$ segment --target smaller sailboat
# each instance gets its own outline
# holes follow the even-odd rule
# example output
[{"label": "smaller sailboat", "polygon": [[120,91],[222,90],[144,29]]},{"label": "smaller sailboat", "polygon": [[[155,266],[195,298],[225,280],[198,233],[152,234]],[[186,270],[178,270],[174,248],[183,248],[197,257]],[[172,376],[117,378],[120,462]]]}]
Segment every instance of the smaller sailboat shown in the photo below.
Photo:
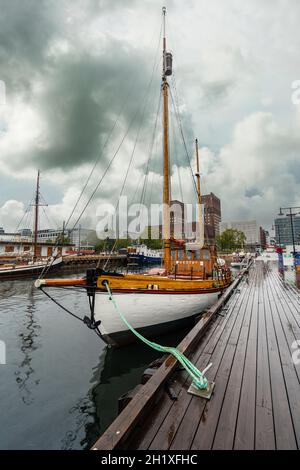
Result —
[{"label": "smaller sailboat", "polygon": [[[204,244],[204,225],[201,210],[199,212],[199,234],[195,240],[176,240],[171,233],[171,195],[169,141],[169,110],[168,106],[169,88],[168,78],[172,73],[172,54],[166,49],[165,21],[166,9],[163,8],[163,67],[161,89],[163,108],[163,159],[163,263],[162,267],[153,269],[146,273],[135,274],[131,273],[125,274],[95,269],[88,270],[85,279],[40,279],[35,283],[38,288],[65,287],[85,289],[89,299],[91,318],[84,322],[96,328],[103,340],[114,346],[119,346],[136,340],[136,338],[116,311],[108,291],[112,292],[127,322],[136,330],[146,337],[151,337],[179,328],[190,322],[202,312],[216,302],[219,296],[231,283],[231,272],[218,258],[215,246],[209,246]],[[197,174],[197,192],[199,208],[202,208],[198,146],[196,140]]]},{"label": "smaller sailboat", "polygon": [[233,260],[230,264],[232,268],[241,270],[245,268],[247,268],[251,261],[252,257],[250,253],[248,253],[246,254],[242,252],[238,254],[234,254],[233,259]]},{"label": "smaller sailboat", "polygon": [[45,270],[55,270],[62,262],[62,257],[57,255],[44,260],[39,258],[38,241],[39,209],[40,205],[40,171],[38,171],[34,205],[34,226],[31,256],[27,254],[27,260],[16,264],[7,264],[0,266],[0,280],[4,280],[21,278],[29,276],[34,276],[41,273]]}]

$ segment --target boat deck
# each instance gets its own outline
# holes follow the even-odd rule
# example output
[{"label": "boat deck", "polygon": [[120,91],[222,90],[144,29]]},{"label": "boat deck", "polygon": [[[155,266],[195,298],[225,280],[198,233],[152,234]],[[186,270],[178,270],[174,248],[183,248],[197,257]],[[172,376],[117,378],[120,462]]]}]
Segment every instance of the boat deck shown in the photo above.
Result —
[{"label": "boat deck", "polygon": [[[131,406],[147,394],[147,383],[129,405],[93,447],[100,449],[121,448],[159,450],[243,449],[300,449],[300,364],[296,365],[292,362],[293,343],[300,338],[300,292],[291,284],[283,282],[271,263],[257,262],[250,270],[249,275],[244,278],[226,306],[210,323],[204,334],[189,357],[202,371],[211,361],[213,365],[207,374],[207,378],[215,383],[214,393],[210,401],[191,395],[187,391],[191,382],[185,372],[177,372],[169,383],[178,400],[172,400],[164,389],[142,420],[133,422],[126,430],[126,420],[132,412]],[[159,371],[151,378],[159,380]],[[118,432],[124,435],[116,440]]]}]

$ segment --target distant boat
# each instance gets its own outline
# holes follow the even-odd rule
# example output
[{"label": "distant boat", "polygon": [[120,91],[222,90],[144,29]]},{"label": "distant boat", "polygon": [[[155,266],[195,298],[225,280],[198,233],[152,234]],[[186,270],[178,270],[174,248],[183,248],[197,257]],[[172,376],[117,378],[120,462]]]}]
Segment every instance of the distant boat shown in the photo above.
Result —
[{"label": "distant boat", "polygon": [[142,244],[142,245],[133,246],[129,246],[127,250],[127,258],[128,264],[135,264],[139,266],[148,265],[150,264],[155,265],[162,263],[162,253],[156,250],[149,249],[146,245]]},{"label": "distant boat", "polygon": [[48,271],[49,265],[51,271],[57,268],[62,262],[62,257],[58,257],[60,258],[44,261],[35,261],[37,262],[30,261],[26,264],[15,264],[17,265],[9,264],[1,266],[0,271],[0,280],[7,280],[11,279],[22,278],[26,276],[34,276],[41,273],[44,269]]},{"label": "distant boat", "polygon": [[26,262],[23,260],[19,263],[15,264],[9,263],[0,266],[0,280],[4,280],[20,278],[27,276],[34,276],[43,272],[43,270],[52,271],[58,267],[62,262],[62,256],[51,257],[45,260],[38,260],[38,244],[37,240],[38,236],[38,221],[39,217],[40,195],[40,171],[38,171],[36,187],[35,202],[33,205],[35,209],[34,222],[34,233],[32,245],[32,255]]},{"label": "distant boat", "polygon": [[233,260],[230,265],[231,265],[232,268],[237,269],[241,269],[246,268],[249,264],[251,260],[251,255],[249,254],[245,255],[243,254],[242,256],[240,255],[234,257]]}]

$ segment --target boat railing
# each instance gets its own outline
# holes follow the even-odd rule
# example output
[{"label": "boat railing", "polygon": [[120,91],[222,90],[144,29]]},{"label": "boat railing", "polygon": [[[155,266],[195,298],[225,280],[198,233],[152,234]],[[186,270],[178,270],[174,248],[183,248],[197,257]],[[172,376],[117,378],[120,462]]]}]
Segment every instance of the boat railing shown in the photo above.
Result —
[{"label": "boat railing", "polygon": [[191,279],[191,280],[196,279],[205,279],[205,267],[202,261],[194,260],[187,260],[185,261],[173,261],[171,267],[171,275],[174,275],[175,279],[178,277],[183,277]]}]

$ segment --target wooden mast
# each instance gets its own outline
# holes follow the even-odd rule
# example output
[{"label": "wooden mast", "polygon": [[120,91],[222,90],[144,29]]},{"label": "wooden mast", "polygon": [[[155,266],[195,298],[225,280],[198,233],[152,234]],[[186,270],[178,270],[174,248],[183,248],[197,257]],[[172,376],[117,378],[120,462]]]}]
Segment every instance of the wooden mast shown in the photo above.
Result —
[{"label": "wooden mast", "polygon": [[200,173],[199,154],[198,143],[198,139],[195,140],[196,150],[196,159],[197,171],[196,176],[197,180],[197,184],[198,202],[200,206],[201,204],[201,186]]},{"label": "wooden mast", "polygon": [[38,170],[37,181],[36,189],[35,202],[34,207],[35,205],[35,209],[34,228],[34,251],[33,260],[36,261],[37,257],[37,247],[38,227],[39,207],[39,197],[40,193],[39,189],[40,181],[40,170]]},{"label": "wooden mast", "polygon": [[202,209],[202,205],[201,186],[200,165],[199,160],[199,156],[198,139],[195,140],[196,152],[196,158],[197,172],[196,171],[197,184],[198,201],[199,209],[199,236],[201,241],[202,241],[202,239],[204,244],[204,240],[201,234],[203,230],[203,226]]},{"label": "wooden mast", "polygon": [[166,41],[165,24],[166,8],[163,7],[163,69],[162,83],[163,103],[163,230],[164,252],[164,267],[168,273],[171,267],[170,231],[170,189],[169,166],[169,123],[168,100],[168,85],[166,73]]}]

